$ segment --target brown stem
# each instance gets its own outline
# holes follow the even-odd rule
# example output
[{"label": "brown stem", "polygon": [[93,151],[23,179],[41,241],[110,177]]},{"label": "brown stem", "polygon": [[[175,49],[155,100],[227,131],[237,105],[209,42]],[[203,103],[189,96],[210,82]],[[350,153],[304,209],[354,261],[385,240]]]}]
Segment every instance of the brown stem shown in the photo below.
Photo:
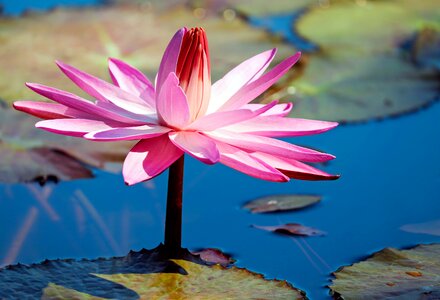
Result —
[{"label": "brown stem", "polygon": [[177,256],[181,249],[182,216],[182,202],[184,163],[184,154],[179,159],[172,164],[169,169],[168,190],[165,229],[165,239],[164,243],[166,248],[171,256]]}]

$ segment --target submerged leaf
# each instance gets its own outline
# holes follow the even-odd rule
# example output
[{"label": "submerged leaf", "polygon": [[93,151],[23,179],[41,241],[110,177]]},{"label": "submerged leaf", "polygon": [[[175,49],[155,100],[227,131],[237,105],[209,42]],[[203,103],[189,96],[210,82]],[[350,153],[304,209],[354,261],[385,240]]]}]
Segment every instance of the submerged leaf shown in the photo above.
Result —
[{"label": "submerged leaf", "polygon": [[440,236],[440,220],[436,220],[432,221],[414,224],[408,224],[401,227],[399,228],[403,231],[413,233],[423,234],[427,234],[436,236]]},{"label": "submerged leaf", "polygon": [[317,229],[301,225],[301,224],[292,223],[288,223],[288,224],[273,226],[265,226],[251,225],[255,228],[263,230],[272,232],[286,235],[299,236],[320,236],[325,235],[325,232],[321,231]]},{"label": "submerged leaf", "polygon": [[293,24],[296,32],[320,46],[320,51],[303,57],[302,62],[304,67],[291,73],[291,77],[279,85],[279,90],[272,93],[271,98],[284,97],[295,102],[295,108],[292,112],[292,116],[299,117],[351,122],[394,116],[416,110],[436,100],[439,96],[439,86],[438,75],[435,71],[423,69],[406,60],[400,52],[400,43],[411,36],[422,26],[430,24],[439,25],[440,13],[437,0],[426,0],[421,6],[419,0],[398,0],[394,1],[367,1],[362,5],[356,1],[338,1],[326,7],[316,6],[305,13]]},{"label": "submerged leaf", "polygon": [[34,127],[35,118],[10,109],[0,109],[0,157],[0,182],[10,183],[36,181],[43,183],[47,181],[69,180],[94,176],[90,169],[85,165],[102,168],[108,168],[112,167],[111,163],[122,162],[132,143],[92,143],[88,141],[59,135],[49,134]]},{"label": "submerged leaf", "polygon": [[226,268],[219,265],[210,266],[204,265],[200,259],[186,251],[182,251],[183,258],[170,260],[164,253],[164,247],[159,247],[151,251],[130,252],[127,256],[106,259],[86,260],[77,261],[73,260],[64,260],[46,261],[41,264],[28,266],[18,265],[0,269],[0,298],[8,298],[12,295],[20,299],[38,298],[47,299],[197,299],[305,299],[305,294],[284,281],[264,279],[262,275],[251,272],[247,270],[234,267]]},{"label": "submerged leaf", "polygon": [[390,248],[384,249],[376,253],[370,258],[362,262],[347,266],[334,273],[335,278],[330,287],[332,296],[337,299],[354,299],[358,300],[383,299],[440,299],[440,244],[433,244],[431,245],[420,245],[414,248],[407,250],[401,250]]},{"label": "submerged leaf", "polygon": [[253,213],[262,213],[282,211],[295,210],[301,209],[317,203],[321,201],[321,196],[315,195],[274,195],[257,199],[246,203],[242,208],[250,210]]}]

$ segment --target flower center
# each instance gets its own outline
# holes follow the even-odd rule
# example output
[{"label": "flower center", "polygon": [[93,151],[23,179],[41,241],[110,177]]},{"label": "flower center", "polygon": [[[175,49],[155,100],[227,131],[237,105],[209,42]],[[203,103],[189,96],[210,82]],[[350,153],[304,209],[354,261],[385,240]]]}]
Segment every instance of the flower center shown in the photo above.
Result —
[{"label": "flower center", "polygon": [[209,101],[211,85],[210,72],[210,61],[209,56],[208,43],[205,31],[201,28],[192,28],[184,34],[177,62],[176,73],[180,81],[180,85],[184,91],[187,97],[192,121],[204,115],[207,109]]}]

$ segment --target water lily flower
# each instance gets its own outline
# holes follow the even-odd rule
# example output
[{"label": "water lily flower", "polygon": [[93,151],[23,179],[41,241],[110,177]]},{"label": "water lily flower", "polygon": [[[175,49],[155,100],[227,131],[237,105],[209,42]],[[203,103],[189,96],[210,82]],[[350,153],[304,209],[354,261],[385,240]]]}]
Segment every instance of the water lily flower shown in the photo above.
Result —
[{"label": "water lily flower", "polygon": [[338,178],[306,164],[331,160],[335,156],[291,144],[275,138],[310,135],[324,132],[335,127],[338,123],[286,117],[292,108],[291,104],[278,104],[277,100],[265,105],[250,103],[271,86],[299,60],[300,52],[287,58],[269,71],[265,72],[275,55],[276,49],[261,53],[240,64],[212,85],[210,74],[211,68],[207,37],[202,28],[181,28],[172,38],[164,53],[154,84],[137,69],[117,59],[109,58],[109,70],[113,84],[100,79],[61,62],[56,62],[63,73],[96,101],[89,101],[74,94],[51,87],[35,83],[26,83],[31,90],[57,103],[26,101],[15,101],[14,108],[46,120],[36,123],[36,127],[55,133],[98,141],[138,140],[125,159],[123,167],[123,175],[126,183],[130,185],[151,179],[164,171],[185,153],[207,164],[221,163],[251,176],[270,181],[285,182],[292,178],[311,180],[322,180]]}]

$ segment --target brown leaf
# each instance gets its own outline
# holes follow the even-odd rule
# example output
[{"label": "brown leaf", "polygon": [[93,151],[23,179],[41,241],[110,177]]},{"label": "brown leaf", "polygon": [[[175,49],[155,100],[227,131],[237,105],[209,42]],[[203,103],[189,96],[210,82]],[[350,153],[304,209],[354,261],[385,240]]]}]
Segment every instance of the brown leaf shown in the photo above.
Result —
[{"label": "brown leaf", "polygon": [[304,208],[312,205],[317,203],[321,201],[321,196],[315,195],[273,195],[265,197],[260,198],[247,202],[242,208],[247,209],[254,213],[262,213],[282,211],[296,210]]},{"label": "brown leaf", "polygon": [[199,255],[202,260],[207,262],[210,263],[219,264],[223,266],[228,266],[234,263],[235,261],[236,260],[232,259],[231,255],[224,253],[220,250],[215,248],[207,248],[194,252],[192,252],[192,254],[197,255]]}]

